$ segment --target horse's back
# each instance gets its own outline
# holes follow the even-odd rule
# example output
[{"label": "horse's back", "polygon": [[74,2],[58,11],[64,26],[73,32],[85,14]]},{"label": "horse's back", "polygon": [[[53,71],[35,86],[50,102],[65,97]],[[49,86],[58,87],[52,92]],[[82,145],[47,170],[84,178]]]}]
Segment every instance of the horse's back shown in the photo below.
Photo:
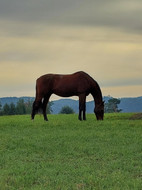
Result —
[{"label": "horse's back", "polygon": [[77,73],[66,75],[54,75],[54,79],[53,92],[58,95],[61,96],[69,96],[78,95],[82,93],[88,94],[88,93],[90,89],[90,85],[91,83],[89,81],[90,79],[86,73],[82,72],[75,72]]},{"label": "horse's back", "polygon": [[78,95],[82,93],[89,94],[91,89],[92,81],[93,79],[86,73],[82,71],[80,71],[75,73],[66,75],[62,74],[46,74],[38,78],[37,81],[38,91],[43,94],[49,93],[53,93],[57,95],[66,97],[76,95]]}]

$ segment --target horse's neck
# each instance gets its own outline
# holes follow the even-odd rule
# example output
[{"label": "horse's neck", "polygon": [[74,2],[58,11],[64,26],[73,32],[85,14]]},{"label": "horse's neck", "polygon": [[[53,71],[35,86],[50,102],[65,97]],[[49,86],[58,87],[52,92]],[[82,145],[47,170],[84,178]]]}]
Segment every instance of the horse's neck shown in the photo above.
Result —
[{"label": "horse's neck", "polygon": [[102,98],[98,98],[98,97],[91,95],[93,96],[95,105],[100,105],[102,102]]},{"label": "horse's neck", "polygon": [[102,103],[102,95],[101,91],[99,87],[95,88],[94,88],[91,93],[94,99],[95,105],[98,105]]}]

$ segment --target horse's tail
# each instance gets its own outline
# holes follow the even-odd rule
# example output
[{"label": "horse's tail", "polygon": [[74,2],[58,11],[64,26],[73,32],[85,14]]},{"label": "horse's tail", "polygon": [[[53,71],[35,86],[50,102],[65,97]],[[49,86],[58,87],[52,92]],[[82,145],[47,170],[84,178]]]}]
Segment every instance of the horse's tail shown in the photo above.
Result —
[{"label": "horse's tail", "polygon": [[32,120],[34,119],[35,115],[35,114],[39,113],[43,113],[43,105],[42,101],[38,102],[35,100],[33,103],[31,116]]},{"label": "horse's tail", "polygon": [[38,86],[38,83],[36,83],[36,95],[35,100],[33,104],[33,109],[35,109],[36,113],[42,113],[43,108],[43,104],[42,100],[43,98],[40,93],[40,90]]},{"label": "horse's tail", "polygon": [[36,84],[36,99],[38,103],[39,101],[39,109],[42,109],[43,101],[44,96],[42,90],[40,83],[38,85],[38,81]]}]

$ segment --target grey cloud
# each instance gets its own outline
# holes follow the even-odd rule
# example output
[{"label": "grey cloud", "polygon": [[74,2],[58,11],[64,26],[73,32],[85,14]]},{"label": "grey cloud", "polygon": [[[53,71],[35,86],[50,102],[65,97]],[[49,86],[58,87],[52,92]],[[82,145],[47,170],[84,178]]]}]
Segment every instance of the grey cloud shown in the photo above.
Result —
[{"label": "grey cloud", "polygon": [[101,86],[106,87],[115,87],[122,86],[120,87],[125,86],[136,86],[134,85],[141,86],[142,85],[141,80],[142,82],[142,78],[138,76],[138,77],[130,79],[122,78],[123,79],[118,78],[120,79],[114,79],[113,77],[113,80],[102,81],[100,82]]},{"label": "grey cloud", "polygon": [[34,22],[46,24],[59,24],[72,25],[76,24],[79,25],[102,26],[115,27],[119,27],[123,29],[129,30],[129,32],[133,31],[140,32],[142,29],[141,23],[142,13],[142,1],[138,0],[118,0],[120,1],[112,0],[87,0],[89,1],[83,0],[25,0],[5,0],[0,2],[0,18],[3,19],[23,21],[30,22]]}]

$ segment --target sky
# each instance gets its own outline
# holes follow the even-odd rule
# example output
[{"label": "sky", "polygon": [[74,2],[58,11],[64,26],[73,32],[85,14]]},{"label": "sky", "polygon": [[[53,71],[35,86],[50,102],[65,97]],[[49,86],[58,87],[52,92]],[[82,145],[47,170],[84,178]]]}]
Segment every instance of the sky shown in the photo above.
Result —
[{"label": "sky", "polygon": [[[25,96],[35,96],[35,87],[36,79],[41,75],[49,73],[70,74],[81,70],[86,72],[94,78],[99,83],[104,97],[108,95],[119,98],[124,97],[133,97],[142,96],[142,8],[142,0],[64,0],[0,0],[0,97]],[[52,99],[58,99],[58,96],[52,96]]]}]

